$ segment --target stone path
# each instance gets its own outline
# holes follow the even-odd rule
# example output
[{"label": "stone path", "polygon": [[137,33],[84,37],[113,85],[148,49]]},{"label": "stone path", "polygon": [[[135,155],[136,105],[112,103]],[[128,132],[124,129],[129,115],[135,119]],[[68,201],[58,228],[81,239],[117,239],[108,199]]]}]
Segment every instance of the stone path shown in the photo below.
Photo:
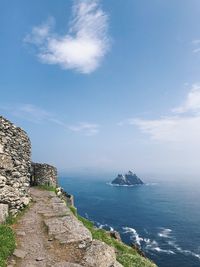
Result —
[{"label": "stone path", "polygon": [[29,210],[28,210],[15,227],[17,239],[17,247],[13,255],[9,261],[9,267],[75,267],[79,267],[83,266],[90,267],[119,267],[121,266],[116,260],[114,249],[102,242],[92,239],[91,233],[84,226],[71,212],[61,200],[52,192],[45,191],[34,188],[31,188],[31,194],[33,199],[33,203]]}]

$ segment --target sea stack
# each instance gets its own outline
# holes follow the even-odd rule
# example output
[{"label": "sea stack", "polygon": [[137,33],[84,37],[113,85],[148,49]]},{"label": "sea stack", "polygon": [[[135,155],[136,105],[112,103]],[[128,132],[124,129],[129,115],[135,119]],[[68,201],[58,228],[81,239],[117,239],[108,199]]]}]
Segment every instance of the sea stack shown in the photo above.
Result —
[{"label": "sea stack", "polygon": [[133,172],[129,171],[127,174],[123,175],[122,174],[118,174],[118,175],[111,183],[115,185],[129,185],[127,186],[136,185],[140,185],[144,184],[142,180],[135,174]]}]

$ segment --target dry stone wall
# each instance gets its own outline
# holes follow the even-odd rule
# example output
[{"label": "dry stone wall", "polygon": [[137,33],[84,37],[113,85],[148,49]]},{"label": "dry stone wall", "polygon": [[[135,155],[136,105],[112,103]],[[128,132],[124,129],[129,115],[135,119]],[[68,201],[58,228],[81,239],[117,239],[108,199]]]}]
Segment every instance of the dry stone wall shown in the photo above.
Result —
[{"label": "dry stone wall", "polygon": [[44,185],[56,187],[58,183],[57,174],[57,170],[56,168],[52,166],[47,164],[33,163],[32,162],[31,179],[31,184],[32,186],[39,185]]},{"label": "dry stone wall", "polygon": [[31,163],[31,144],[29,138],[25,132],[21,128],[17,127],[9,121],[1,116],[0,117],[0,204],[7,204],[11,213],[14,214],[20,209],[27,205],[30,199],[29,196],[30,179]]}]

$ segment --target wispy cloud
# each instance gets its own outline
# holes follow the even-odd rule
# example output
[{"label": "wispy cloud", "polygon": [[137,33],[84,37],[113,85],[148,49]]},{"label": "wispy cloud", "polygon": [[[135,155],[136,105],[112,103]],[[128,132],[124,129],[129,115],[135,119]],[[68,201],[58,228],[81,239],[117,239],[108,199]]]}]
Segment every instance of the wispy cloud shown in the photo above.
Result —
[{"label": "wispy cloud", "polygon": [[163,117],[156,119],[146,120],[148,119],[135,118],[131,118],[120,123],[120,125],[126,124],[136,126],[144,133],[149,135],[153,140],[161,142],[178,142],[196,145],[200,145],[200,87],[198,84],[194,84],[190,90],[184,102],[179,106],[175,108],[170,111],[168,116]]},{"label": "wispy cloud", "polygon": [[193,84],[192,87],[187,96],[186,99],[183,104],[176,108],[172,109],[173,112],[176,113],[196,112],[199,112],[200,110],[200,84]]},{"label": "wispy cloud", "polygon": [[194,40],[192,42],[194,48],[193,49],[193,53],[199,53],[200,51],[200,40],[198,39]]},{"label": "wispy cloud", "polygon": [[76,124],[78,125],[73,125],[69,126],[69,129],[72,131],[76,132],[80,132],[84,133],[84,134],[89,136],[96,135],[99,131],[100,126],[97,124],[93,124],[85,122],[81,122],[81,123]]},{"label": "wispy cloud", "polygon": [[10,105],[5,106],[1,106],[1,108],[0,109],[5,111],[9,114],[15,117],[34,123],[40,123],[38,124],[49,122],[47,123],[52,123],[66,130],[74,132],[80,133],[87,136],[92,136],[98,134],[99,132],[100,125],[98,124],[91,123],[87,122],[80,122],[74,125],[71,125],[61,120],[57,114],[53,113],[32,104],[19,104],[21,105],[9,106]]},{"label": "wispy cloud", "polygon": [[74,0],[72,19],[69,24],[69,29],[65,35],[58,35],[55,31],[55,21],[52,17],[45,23],[39,26],[33,28],[31,33],[25,37],[25,42],[35,45],[37,49],[37,56],[42,63],[59,65],[62,69],[72,69],[82,73],[88,74],[96,70],[99,66],[103,58],[109,50],[110,44],[108,33],[108,15],[104,12],[100,6],[99,0],[89,0],[85,1],[79,0]]},{"label": "wispy cloud", "polygon": [[1,109],[6,111],[13,116],[30,121],[34,123],[39,123],[45,120],[49,120],[52,116],[53,115],[49,112],[41,108],[31,104],[21,104],[17,105],[7,105],[1,106]]}]

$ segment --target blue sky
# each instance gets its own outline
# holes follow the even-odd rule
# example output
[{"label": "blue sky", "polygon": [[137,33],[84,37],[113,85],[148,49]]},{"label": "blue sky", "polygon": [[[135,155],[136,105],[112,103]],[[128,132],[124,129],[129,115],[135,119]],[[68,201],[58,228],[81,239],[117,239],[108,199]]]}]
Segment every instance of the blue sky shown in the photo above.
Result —
[{"label": "blue sky", "polygon": [[200,4],[198,0],[151,0],[84,0],[42,0],[19,1],[2,0],[0,4],[0,32],[1,36],[0,47],[1,58],[0,71],[1,75],[0,84],[0,113],[26,130],[32,139],[33,161],[46,162],[56,165],[60,171],[69,174],[79,173],[83,174],[92,173],[121,172],[131,169],[139,173],[175,173],[179,174],[186,173],[198,174],[200,170],[200,47]]}]

